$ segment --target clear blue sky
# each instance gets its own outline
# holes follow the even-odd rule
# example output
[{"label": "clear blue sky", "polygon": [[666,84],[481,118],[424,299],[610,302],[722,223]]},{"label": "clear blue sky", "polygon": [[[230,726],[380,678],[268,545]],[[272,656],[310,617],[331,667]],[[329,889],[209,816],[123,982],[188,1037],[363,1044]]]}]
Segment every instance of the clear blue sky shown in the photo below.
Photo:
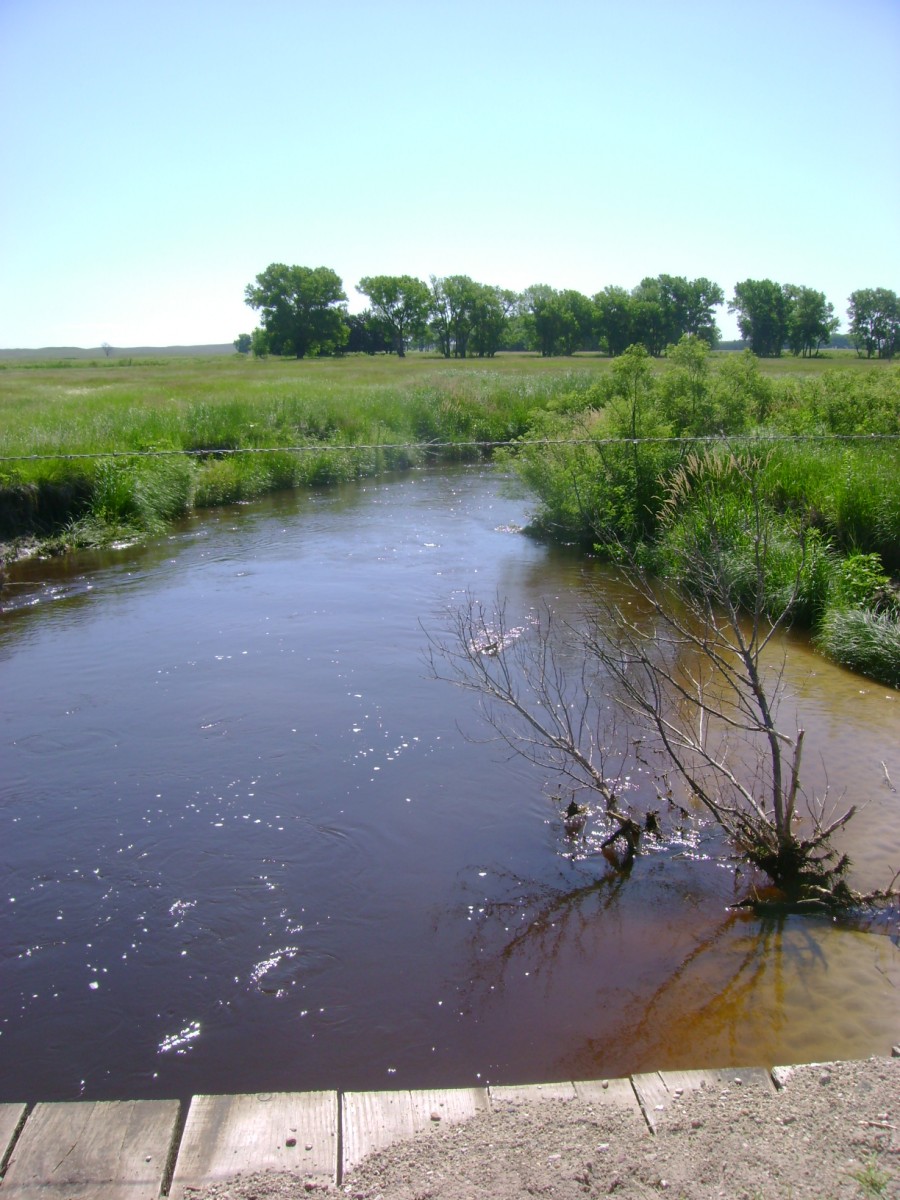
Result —
[{"label": "clear blue sky", "polygon": [[[457,274],[517,289],[539,282],[594,293],[610,283],[632,287],[646,274],[706,275],[730,294],[739,279],[767,277],[823,289],[843,319],[849,292],[869,285],[900,289],[900,0],[616,0],[452,0],[264,0],[0,0],[0,346],[185,344],[229,341],[256,322],[243,300],[243,287],[272,261],[332,267],[342,278],[353,309],[364,307],[354,285],[367,273]],[[728,336],[736,327],[723,308],[718,322]]]}]

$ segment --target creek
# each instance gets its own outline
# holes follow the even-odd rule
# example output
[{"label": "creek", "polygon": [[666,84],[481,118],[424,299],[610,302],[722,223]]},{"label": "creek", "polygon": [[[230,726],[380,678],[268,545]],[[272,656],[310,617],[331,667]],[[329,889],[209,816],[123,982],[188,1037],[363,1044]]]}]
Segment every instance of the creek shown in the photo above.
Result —
[{"label": "creek", "polygon": [[[472,695],[428,676],[425,631],[439,632],[467,596],[527,613],[547,598],[570,611],[584,600],[585,583],[609,580],[602,566],[520,534],[530,506],[495,469],[481,467],[413,472],[312,494],[288,494],[205,514],[148,545],[16,565],[0,618],[0,846],[0,1100],[115,1099],[248,1091],[446,1087],[616,1076],[649,1069],[781,1063],[886,1054],[897,1037],[900,960],[897,911],[865,926],[812,917],[763,918],[729,910],[739,887],[722,843],[708,826],[640,857],[626,878],[593,854],[572,855],[545,775],[488,738]],[[883,886],[900,862],[899,694],[823,662],[800,636],[787,636],[785,712],[804,722],[809,787],[862,805],[841,843],[855,861],[857,887]],[[653,789],[636,763],[634,787]]]}]

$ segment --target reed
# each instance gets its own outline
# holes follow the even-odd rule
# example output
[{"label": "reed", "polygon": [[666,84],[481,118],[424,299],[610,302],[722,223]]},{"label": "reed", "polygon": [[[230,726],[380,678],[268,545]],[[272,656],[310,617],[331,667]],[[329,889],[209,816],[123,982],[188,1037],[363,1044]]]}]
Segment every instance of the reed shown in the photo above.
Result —
[{"label": "reed", "polygon": [[900,620],[895,613],[874,611],[866,609],[836,609],[828,612],[814,636],[815,643],[821,652],[834,661],[893,688],[900,688]]}]

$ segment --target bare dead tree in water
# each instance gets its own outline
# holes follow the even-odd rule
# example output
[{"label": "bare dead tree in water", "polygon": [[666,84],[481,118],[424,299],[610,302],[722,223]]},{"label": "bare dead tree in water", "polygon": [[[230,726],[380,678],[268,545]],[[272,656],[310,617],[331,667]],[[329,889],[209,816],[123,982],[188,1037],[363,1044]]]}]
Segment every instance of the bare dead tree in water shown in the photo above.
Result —
[{"label": "bare dead tree in water", "polygon": [[[600,795],[611,830],[607,842],[622,839],[633,856],[650,815],[633,811],[605,766],[612,757],[625,758],[608,744],[616,735],[612,707],[622,708],[661,751],[668,767],[725,833],[741,857],[763,872],[775,889],[773,898],[794,908],[842,907],[895,897],[899,871],[885,890],[862,897],[845,882],[850,860],[834,848],[832,838],[854,815],[855,805],[827,819],[824,804],[807,800],[800,786],[804,729],[785,729],[779,722],[784,663],[772,644],[794,611],[801,585],[804,557],[773,604],[772,563],[777,527],[760,491],[759,464],[727,453],[688,457],[669,485],[664,521],[690,510],[690,521],[680,523],[682,570],[678,588],[651,578],[625,555],[622,573],[638,603],[639,617],[598,594],[584,626],[557,621],[551,610],[520,638],[513,638],[501,604],[493,614],[471,599],[452,618],[450,640],[431,639],[431,673],[477,693],[486,719],[513,751]],[[759,904],[760,893],[752,889],[746,903]]]},{"label": "bare dead tree in water", "polygon": [[585,654],[575,666],[563,664],[557,631],[568,632],[548,605],[525,626],[511,627],[502,603],[489,610],[471,596],[450,618],[449,636],[429,635],[428,659],[432,677],[443,679],[477,695],[482,717],[501,741],[517,755],[557,776],[571,788],[574,809],[587,811],[587,806],[578,805],[574,797],[588,793],[599,797],[610,831],[603,848],[621,839],[624,863],[630,862],[638,848],[642,827],[635,814],[623,804],[621,781],[625,756],[606,744],[616,725],[613,707],[596,686],[596,664]]}]

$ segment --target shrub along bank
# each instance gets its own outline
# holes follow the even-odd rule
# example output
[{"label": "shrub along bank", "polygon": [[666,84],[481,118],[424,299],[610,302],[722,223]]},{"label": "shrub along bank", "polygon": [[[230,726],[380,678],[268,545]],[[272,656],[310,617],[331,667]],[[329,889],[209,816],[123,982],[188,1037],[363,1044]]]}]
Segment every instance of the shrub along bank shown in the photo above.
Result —
[{"label": "shrub along bank", "polygon": [[[886,572],[900,570],[900,442],[882,436],[900,434],[900,371],[773,380],[750,355],[733,356],[714,365],[704,344],[689,338],[670,350],[666,370],[656,372],[644,350],[635,346],[613,362],[611,371],[586,394],[556,397],[536,419],[514,454],[516,468],[541,501],[534,528],[556,538],[580,544],[611,559],[624,554],[690,589],[684,546],[703,543],[703,507],[697,501],[714,481],[724,507],[715,536],[724,537],[733,572],[731,587],[736,604],[753,592],[761,568],[774,613],[796,592],[792,607],[793,620],[812,628],[818,645],[830,658],[900,688],[900,602]],[[752,505],[745,491],[747,472],[728,469],[737,456],[750,467],[764,505],[767,533],[762,566],[758,561]],[[715,442],[673,441],[710,436]]]}]

